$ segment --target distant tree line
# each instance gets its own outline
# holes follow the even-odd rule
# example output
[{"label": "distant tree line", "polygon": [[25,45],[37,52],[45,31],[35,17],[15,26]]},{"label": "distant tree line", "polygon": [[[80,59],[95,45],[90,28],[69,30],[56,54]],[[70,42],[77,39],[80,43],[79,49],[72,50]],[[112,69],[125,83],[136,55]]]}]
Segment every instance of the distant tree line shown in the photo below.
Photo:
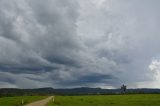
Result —
[{"label": "distant tree line", "polygon": [[160,89],[127,89],[127,86],[126,85],[122,85],[120,89],[108,89],[94,88],[90,88],[84,87],[80,88],[66,89],[59,89],[47,88],[31,89],[10,89],[12,88],[6,89],[0,89],[0,97],[13,96],[24,96],[45,95],[109,95],[113,94],[111,95],[124,94],[151,94],[155,93],[154,94],[160,93]]}]

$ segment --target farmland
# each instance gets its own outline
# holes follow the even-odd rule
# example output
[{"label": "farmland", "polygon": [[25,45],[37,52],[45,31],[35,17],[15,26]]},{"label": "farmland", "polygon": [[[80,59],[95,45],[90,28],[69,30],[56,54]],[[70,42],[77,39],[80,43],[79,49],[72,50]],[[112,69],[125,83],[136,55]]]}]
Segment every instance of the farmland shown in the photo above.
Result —
[{"label": "farmland", "polygon": [[[124,95],[97,95],[79,96],[55,96],[54,101],[54,103],[52,99],[47,106],[160,106],[160,94],[128,94]],[[18,97],[4,97],[0,98],[0,106],[22,106],[21,104],[22,100],[23,100],[25,104],[35,101],[43,99],[47,97],[48,96],[20,96]]]},{"label": "farmland", "polygon": [[29,103],[34,101],[43,99],[47,97],[48,96],[20,96],[16,97],[4,97],[0,98],[0,106],[23,106],[21,104],[23,100],[24,104]]},{"label": "farmland", "polygon": [[107,95],[91,96],[56,96],[54,102],[50,101],[47,106],[160,106],[160,95],[158,94],[136,94],[132,95]]}]

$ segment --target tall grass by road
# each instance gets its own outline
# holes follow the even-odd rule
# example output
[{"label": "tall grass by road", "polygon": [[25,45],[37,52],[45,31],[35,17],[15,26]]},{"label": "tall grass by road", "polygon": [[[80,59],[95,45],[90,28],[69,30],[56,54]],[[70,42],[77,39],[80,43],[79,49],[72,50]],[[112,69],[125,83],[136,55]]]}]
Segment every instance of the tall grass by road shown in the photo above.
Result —
[{"label": "tall grass by road", "polygon": [[17,97],[4,97],[0,98],[0,106],[23,106],[22,103],[23,102],[25,104],[35,101],[43,99],[47,97],[48,96],[21,96]]}]

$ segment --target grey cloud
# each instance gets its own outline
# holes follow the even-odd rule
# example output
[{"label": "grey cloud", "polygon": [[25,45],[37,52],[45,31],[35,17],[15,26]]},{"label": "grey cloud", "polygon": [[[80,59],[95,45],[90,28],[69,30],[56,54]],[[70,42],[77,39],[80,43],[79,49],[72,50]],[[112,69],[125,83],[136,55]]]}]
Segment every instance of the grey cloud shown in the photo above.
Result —
[{"label": "grey cloud", "polygon": [[[14,74],[19,73],[19,76],[23,76],[23,74],[29,74],[33,75],[37,74],[40,75],[49,72],[54,74],[57,70],[63,72],[67,71],[67,68],[74,67],[80,67],[80,57],[77,52],[83,48],[80,44],[79,38],[77,37],[76,28],[76,21],[78,14],[77,10],[78,4],[74,1],[67,1],[63,0],[61,1],[57,0],[37,1],[23,0],[21,1],[17,0],[9,1],[1,0],[1,11],[2,15],[0,17],[0,27],[3,27],[0,31],[1,37],[1,46],[0,50],[2,54],[0,63],[0,67],[2,72],[8,74],[6,73]],[[36,81],[41,80],[33,77],[28,79],[28,77],[21,80],[26,82],[26,78],[31,84],[30,88],[31,87],[37,87],[37,85],[33,85]],[[13,83],[10,81],[17,82],[16,77],[9,80],[5,80],[6,82]],[[25,88],[30,85],[23,86],[18,83],[14,83],[16,86]],[[51,77],[55,77],[54,75]],[[7,78],[8,76],[4,76]],[[58,75],[61,76],[63,75]],[[52,86],[54,85],[49,85]]]},{"label": "grey cloud", "polygon": [[[26,77],[22,75],[21,77],[21,75],[13,74],[6,72],[0,72],[0,79],[2,83],[6,82],[7,83],[3,85],[8,86],[12,86],[18,88],[32,88],[39,87],[43,87],[49,85],[47,83],[39,82],[40,81],[35,81],[31,80]],[[0,85],[1,88],[5,87],[2,85],[4,84]]]},{"label": "grey cloud", "polygon": [[[154,81],[154,77],[155,73],[151,72],[148,68],[152,58],[158,54],[160,50],[158,46],[159,44],[159,11],[158,1],[144,0],[140,1],[136,0],[132,1],[124,0],[108,0],[104,1],[98,0],[54,0],[11,0],[13,1],[5,0],[0,0],[0,54],[0,73],[4,76],[0,78],[1,87],[6,86],[10,86],[23,88],[46,87],[44,86],[59,87],[70,87],[87,85],[92,87],[98,85],[106,86],[108,85],[116,87],[124,83],[128,84],[146,81]],[[20,77],[21,81],[17,81],[16,77]],[[22,83],[28,83],[25,85]]]},{"label": "grey cloud", "polygon": [[103,75],[95,74],[97,75],[92,74],[91,75],[79,77],[77,80],[74,81],[73,79],[72,81],[67,83],[67,82],[64,82],[65,85],[65,83],[69,84],[73,85],[72,84],[78,85],[81,84],[79,85],[87,84],[85,85],[92,83],[98,83],[96,82],[101,83],[101,82],[105,83],[109,83],[112,82],[110,83],[114,82],[110,80],[114,80],[117,79],[110,75]]},{"label": "grey cloud", "polygon": [[[131,83],[152,80],[154,80],[153,73],[148,68],[152,58],[159,52],[158,43],[159,34],[159,30],[157,30],[158,24],[156,24],[159,20],[154,20],[159,17],[157,1],[151,3],[150,4],[151,0],[138,2],[139,1],[128,1],[124,0],[116,1],[105,1],[101,5],[97,5],[98,1],[95,2],[91,1],[84,3],[85,1],[81,2],[83,8],[88,9],[85,11],[93,11],[95,12],[82,13],[84,12],[82,9],[80,19],[82,19],[78,22],[79,28],[79,33],[84,40],[84,42],[89,48],[91,52],[98,57],[99,55],[99,60],[103,59],[107,60],[106,67],[111,66],[110,70],[112,70],[112,74],[117,76],[119,80],[118,79],[117,83]],[[109,73],[108,68],[103,73]],[[109,61],[115,64],[109,65]],[[98,66],[102,67],[102,63],[97,65],[100,65]],[[92,29],[94,31],[89,31]]]}]

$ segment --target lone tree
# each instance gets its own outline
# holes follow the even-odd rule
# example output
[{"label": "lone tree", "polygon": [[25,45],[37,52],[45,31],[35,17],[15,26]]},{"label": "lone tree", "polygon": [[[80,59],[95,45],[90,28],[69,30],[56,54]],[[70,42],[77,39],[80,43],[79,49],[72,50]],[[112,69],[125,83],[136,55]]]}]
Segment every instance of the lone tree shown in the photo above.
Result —
[{"label": "lone tree", "polygon": [[127,89],[127,86],[123,84],[121,87],[122,93],[125,93]]}]

